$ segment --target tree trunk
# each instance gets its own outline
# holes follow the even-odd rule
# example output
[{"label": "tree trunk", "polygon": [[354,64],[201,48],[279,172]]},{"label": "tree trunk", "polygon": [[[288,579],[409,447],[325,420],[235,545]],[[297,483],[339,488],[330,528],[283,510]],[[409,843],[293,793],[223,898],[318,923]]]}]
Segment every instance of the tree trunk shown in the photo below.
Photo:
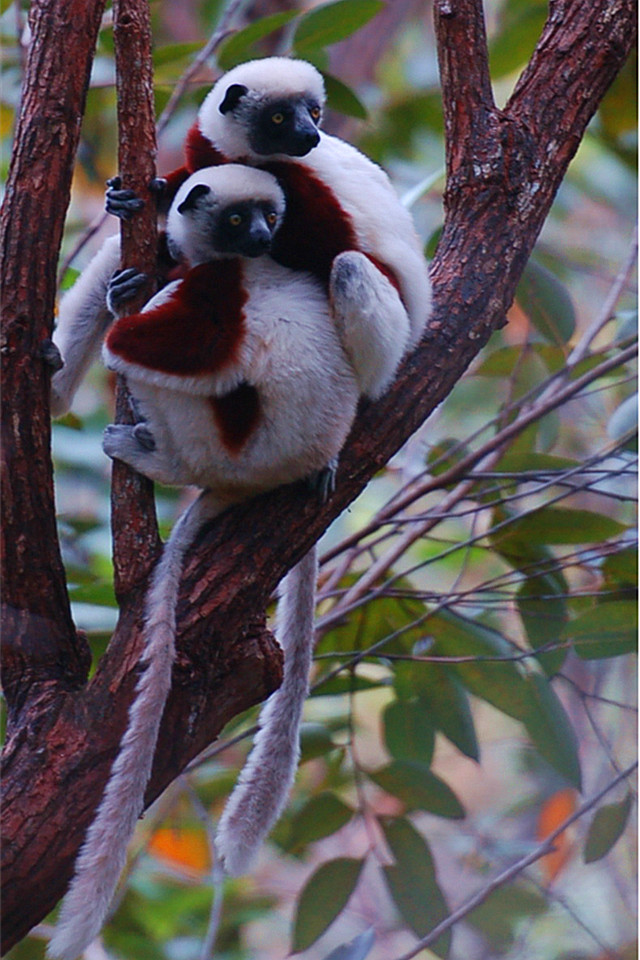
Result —
[{"label": "tree trunk", "polygon": [[[264,697],[278,682],[279,660],[264,625],[264,607],[274,586],[449,392],[494,330],[503,325],[519,278],[570,161],[599,102],[633,46],[637,26],[634,0],[569,0],[553,3],[538,48],[503,112],[496,108],[491,95],[481,0],[437,0],[436,17],[447,131],[446,220],[432,271],[436,306],[421,347],[405,363],[391,390],[377,403],[364,403],[340,461],[336,493],[321,510],[299,484],[250,501],[221,516],[204,533],[187,559],[178,612],[178,658],[147,797],[150,803],[236,712]],[[75,687],[31,659],[31,678],[53,682],[23,684],[19,701],[10,686],[11,723],[6,753],[4,906],[7,949],[47,912],[64,891],[79,844],[96,807],[121,735],[135,676],[144,584],[139,582],[129,591],[115,635],[92,681],[78,689],[82,670],[71,669]],[[24,531],[27,517],[16,511],[13,530]],[[25,410],[20,392],[14,392],[17,413]],[[34,599],[42,584],[31,587]]]}]

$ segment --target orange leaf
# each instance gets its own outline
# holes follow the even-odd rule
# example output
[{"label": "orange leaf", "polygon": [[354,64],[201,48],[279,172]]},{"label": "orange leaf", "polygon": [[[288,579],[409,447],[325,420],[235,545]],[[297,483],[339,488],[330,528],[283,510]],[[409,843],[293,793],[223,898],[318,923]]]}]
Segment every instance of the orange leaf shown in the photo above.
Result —
[{"label": "orange leaf", "polygon": [[[550,796],[543,804],[539,813],[536,834],[538,841],[542,841],[547,837],[568,817],[574,812],[576,804],[576,791],[569,788],[558,791]],[[554,841],[555,850],[541,858],[540,863],[545,874],[548,882],[553,881],[568,859],[571,853],[572,845],[564,830]]]},{"label": "orange leaf", "polygon": [[149,844],[149,851],[158,858],[166,862],[173,867],[182,870],[191,875],[200,875],[210,867],[210,860],[208,846],[203,832],[198,830],[181,828],[163,827],[155,832]]}]

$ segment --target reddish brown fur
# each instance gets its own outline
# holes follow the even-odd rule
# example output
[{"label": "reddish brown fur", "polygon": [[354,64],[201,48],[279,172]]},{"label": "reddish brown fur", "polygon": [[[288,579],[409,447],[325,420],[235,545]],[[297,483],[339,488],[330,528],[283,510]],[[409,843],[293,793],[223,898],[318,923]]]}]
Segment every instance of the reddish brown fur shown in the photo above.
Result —
[{"label": "reddish brown fur", "polygon": [[114,324],[107,337],[107,348],[127,361],[150,369],[183,376],[208,374],[220,370],[236,359],[245,332],[243,308],[248,296],[244,288],[241,261],[235,259],[200,264],[187,273],[179,289],[164,303],[146,312],[123,317]]},{"label": "reddish brown fur", "polygon": [[214,420],[219,431],[222,442],[231,455],[238,454],[256,427],[260,417],[260,404],[259,395],[256,389],[248,383],[242,383],[236,389],[221,397],[209,397],[213,412]]},{"label": "reddish brown fur", "polygon": [[[286,203],[285,218],[276,235],[271,254],[277,262],[293,269],[311,272],[324,283],[328,282],[333,261],[338,254],[350,250],[360,250],[351,218],[342,208],[334,192],[307,167],[302,162],[266,161],[259,166],[276,177],[285,193]],[[189,130],[185,144],[186,165],[167,176],[167,186],[163,200],[169,204],[179,187],[191,173],[208,166],[216,166],[228,162],[226,157],[204,136],[197,122]],[[391,269],[368,253],[368,259],[400,290],[398,279]]]},{"label": "reddish brown fur", "polygon": [[293,269],[310,271],[324,282],[328,282],[333,260],[341,251],[358,249],[358,243],[351,219],[343,210],[333,192],[303,164],[283,161],[272,161],[264,164],[262,168],[273,174],[278,180],[285,194],[286,212],[284,221],[276,234],[271,254],[276,261]]}]

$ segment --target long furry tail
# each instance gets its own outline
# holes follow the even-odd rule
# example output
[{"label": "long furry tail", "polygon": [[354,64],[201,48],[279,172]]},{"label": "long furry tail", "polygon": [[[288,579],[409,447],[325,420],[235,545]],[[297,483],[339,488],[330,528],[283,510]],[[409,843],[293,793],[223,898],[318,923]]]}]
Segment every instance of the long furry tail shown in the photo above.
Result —
[{"label": "long furry tail", "polygon": [[279,817],[286,803],[299,761],[299,733],[303,706],[308,690],[308,681],[313,649],[313,633],[317,568],[317,554],[315,546],[282,581],[277,616],[277,636],[285,655],[284,679],[280,687],[270,698],[262,709],[253,748],[219,822],[216,843],[227,873],[238,876],[247,870],[266,836]]},{"label": "long furry tail", "polygon": [[74,877],[63,901],[57,926],[48,948],[49,956],[58,960],[73,960],[99,933],[126,859],[127,847],[143,807],[145,790],[150,776],[160,723],[171,683],[172,668],[175,655],[175,612],[184,556],[201,525],[220,511],[220,504],[205,492],[188,509],[176,524],[154,571],[146,600],[144,640],[145,645],[141,658],[143,668],[129,712],[129,720],[100,805],[77,858]]}]

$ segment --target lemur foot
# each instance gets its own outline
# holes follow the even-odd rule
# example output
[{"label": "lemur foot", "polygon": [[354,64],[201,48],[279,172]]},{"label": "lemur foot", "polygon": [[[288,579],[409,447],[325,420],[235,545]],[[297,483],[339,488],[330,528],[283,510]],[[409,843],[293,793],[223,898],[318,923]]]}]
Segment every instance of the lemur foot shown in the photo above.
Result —
[{"label": "lemur foot", "polygon": [[325,503],[333,493],[335,489],[335,481],[338,464],[338,458],[333,458],[325,467],[310,475],[307,481],[310,490],[316,494],[321,502]]},{"label": "lemur foot", "polygon": [[123,220],[128,220],[144,207],[145,201],[134,191],[130,189],[122,189],[122,182],[121,177],[117,176],[107,180],[107,188],[105,198],[105,208],[107,212]]},{"label": "lemur foot", "polygon": [[133,435],[140,446],[147,450],[151,451],[155,450],[156,446],[155,438],[152,432],[148,427],[145,422],[138,422],[133,428]]},{"label": "lemur foot", "polygon": [[115,272],[109,283],[107,293],[107,305],[110,311],[115,314],[129,301],[133,298],[147,281],[147,275],[136,270],[136,268],[128,268]]},{"label": "lemur foot", "polygon": [[143,423],[135,426],[120,424],[110,424],[104,429],[102,445],[103,451],[112,459],[122,460],[137,469],[147,454],[155,449],[155,441],[151,432]]},{"label": "lemur foot", "polygon": [[50,368],[52,373],[59,371],[64,365],[64,361],[56,344],[50,338],[43,340],[40,346],[40,353],[43,360]]}]

